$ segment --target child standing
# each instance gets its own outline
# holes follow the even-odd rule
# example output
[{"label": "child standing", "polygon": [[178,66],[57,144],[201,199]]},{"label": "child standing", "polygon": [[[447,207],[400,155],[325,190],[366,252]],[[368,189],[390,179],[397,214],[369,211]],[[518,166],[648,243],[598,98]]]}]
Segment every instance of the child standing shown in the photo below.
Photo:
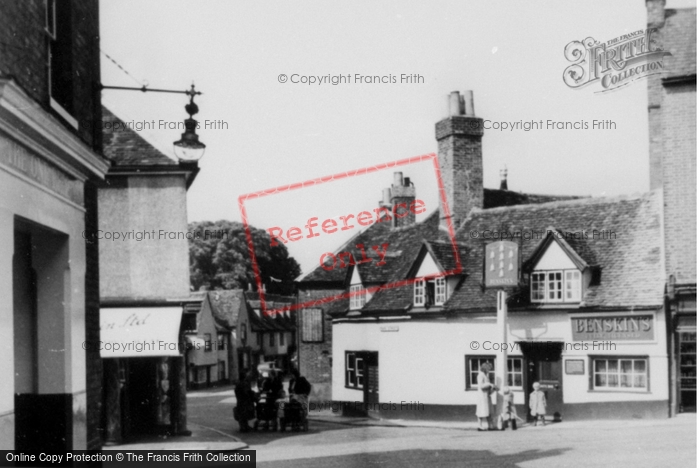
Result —
[{"label": "child standing", "polygon": [[540,382],[533,382],[533,391],[530,395],[529,406],[531,411],[531,415],[535,418],[534,426],[537,426],[538,421],[541,417],[542,426],[546,425],[545,424],[546,406],[546,397],[543,391],[540,390]]},{"label": "child standing", "polygon": [[514,403],[514,395],[508,386],[502,389],[503,404],[502,407],[502,413],[500,417],[499,425],[501,430],[505,430],[510,423],[512,430],[517,430],[517,423],[516,421],[518,418]]}]

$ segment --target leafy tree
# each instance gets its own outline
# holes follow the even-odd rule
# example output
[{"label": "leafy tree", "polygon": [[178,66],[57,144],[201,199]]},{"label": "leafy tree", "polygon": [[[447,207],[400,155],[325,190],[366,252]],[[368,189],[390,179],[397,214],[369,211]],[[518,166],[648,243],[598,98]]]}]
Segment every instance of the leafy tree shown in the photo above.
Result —
[{"label": "leafy tree", "polygon": [[[247,290],[249,283],[255,290],[257,286],[250,256],[248,242],[243,223],[222,220],[214,222],[209,221],[190,223],[189,230],[192,235],[189,241],[190,257],[190,280],[193,290],[199,290],[202,286],[209,290],[242,288]],[[270,246],[270,237],[266,231],[250,226],[251,234],[259,273],[268,293],[281,294],[293,294],[293,281],[302,271],[294,258],[290,257],[285,245]]]}]

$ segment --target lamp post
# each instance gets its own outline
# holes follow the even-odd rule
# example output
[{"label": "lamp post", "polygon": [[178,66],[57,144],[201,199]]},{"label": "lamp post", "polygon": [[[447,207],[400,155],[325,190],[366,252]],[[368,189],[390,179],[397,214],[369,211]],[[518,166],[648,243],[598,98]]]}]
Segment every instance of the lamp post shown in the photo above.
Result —
[{"label": "lamp post", "polygon": [[181,134],[181,139],[173,143],[175,154],[181,162],[197,162],[203,155],[206,147],[207,146],[199,141],[199,137],[196,133],[197,121],[192,117],[199,112],[198,106],[194,102],[194,97],[197,93],[194,88],[194,83],[190,90],[185,93],[190,96],[190,103],[185,106],[185,110],[189,114],[189,118],[185,119],[185,132]]}]

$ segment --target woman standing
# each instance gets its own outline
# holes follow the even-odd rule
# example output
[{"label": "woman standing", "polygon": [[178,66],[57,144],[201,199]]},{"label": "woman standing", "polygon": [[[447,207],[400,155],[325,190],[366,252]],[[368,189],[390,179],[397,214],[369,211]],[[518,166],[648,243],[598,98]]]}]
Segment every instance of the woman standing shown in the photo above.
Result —
[{"label": "woman standing", "polygon": [[479,431],[488,431],[491,427],[491,423],[490,419],[491,413],[491,400],[490,395],[494,388],[494,386],[489,379],[489,373],[493,368],[489,362],[482,364],[477,379],[477,386],[479,394],[477,398],[476,415],[479,420]]}]

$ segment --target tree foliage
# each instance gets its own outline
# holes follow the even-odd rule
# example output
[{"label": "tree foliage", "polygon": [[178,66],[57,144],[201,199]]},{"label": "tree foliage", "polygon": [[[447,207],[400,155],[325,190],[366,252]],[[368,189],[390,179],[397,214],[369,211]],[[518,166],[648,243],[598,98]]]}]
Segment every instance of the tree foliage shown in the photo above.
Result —
[{"label": "tree foliage", "polygon": [[[221,220],[216,222],[209,221],[189,223],[189,231],[192,235],[189,241],[190,259],[190,280],[193,290],[199,290],[203,285],[207,290],[240,288],[247,289],[249,284],[256,290],[257,286],[250,256],[248,242],[243,224],[239,222]],[[289,256],[285,245],[270,246],[270,237],[266,231],[250,226],[255,255],[261,279],[268,293],[281,294],[293,294],[293,281],[301,272],[300,266],[294,258]]]}]

